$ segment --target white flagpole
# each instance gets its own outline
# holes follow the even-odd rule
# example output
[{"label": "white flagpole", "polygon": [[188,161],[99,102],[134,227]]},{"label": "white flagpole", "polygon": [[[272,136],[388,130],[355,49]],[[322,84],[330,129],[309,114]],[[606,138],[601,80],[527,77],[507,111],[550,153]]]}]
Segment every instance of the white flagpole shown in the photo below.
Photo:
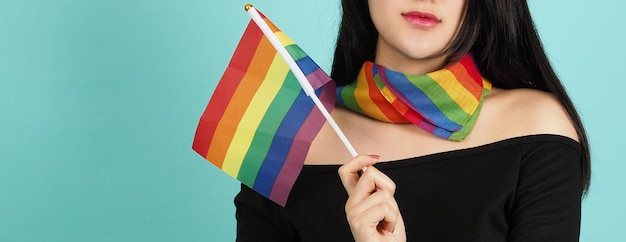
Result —
[{"label": "white flagpole", "polygon": [[245,9],[254,21],[259,27],[290,68],[302,87],[305,93],[310,97],[326,119],[330,126],[331,126],[342,142],[346,147],[353,157],[356,157],[358,154],[345,135],[338,126],[328,111],[324,106],[316,95],[312,87],[304,74],[279,40],[270,28],[251,4],[246,4]]}]

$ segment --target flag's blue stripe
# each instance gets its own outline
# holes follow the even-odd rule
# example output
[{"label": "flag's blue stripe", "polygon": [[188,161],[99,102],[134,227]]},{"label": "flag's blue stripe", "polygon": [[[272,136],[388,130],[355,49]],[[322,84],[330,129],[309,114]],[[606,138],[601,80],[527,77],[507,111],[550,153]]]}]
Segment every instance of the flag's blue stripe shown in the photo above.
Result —
[{"label": "flag's blue stripe", "polygon": [[404,74],[386,69],[383,74],[386,75],[388,81],[398,90],[402,90],[402,94],[411,94],[411,96],[404,96],[417,110],[420,110],[420,114],[433,123],[435,123],[442,128],[452,131],[460,130],[463,127],[446,117],[425,93],[410,82]]},{"label": "flag's blue stripe", "polygon": [[287,157],[288,153],[291,148],[294,138],[308,116],[314,106],[314,104],[306,94],[302,90],[300,92],[290,109],[281,123],[274,137],[269,151],[262,164],[255,182],[253,188],[255,190],[264,196],[269,197],[277,177]]},{"label": "flag's blue stripe", "polygon": [[437,127],[433,130],[433,135],[435,135],[442,138],[449,139],[453,132]]},{"label": "flag's blue stripe", "polygon": [[291,45],[285,46],[285,48],[289,54],[296,63],[300,68],[305,75],[307,75],[313,72],[318,69],[319,69],[319,67],[298,45],[292,44]]},{"label": "flag's blue stripe", "polygon": [[338,86],[336,90],[336,102],[337,104],[342,106],[346,106],[343,100],[342,93],[345,86]]},{"label": "flag's blue stripe", "polygon": [[319,69],[319,66],[308,56],[306,56],[296,61],[296,63],[300,68],[304,74],[305,75],[307,75]]}]

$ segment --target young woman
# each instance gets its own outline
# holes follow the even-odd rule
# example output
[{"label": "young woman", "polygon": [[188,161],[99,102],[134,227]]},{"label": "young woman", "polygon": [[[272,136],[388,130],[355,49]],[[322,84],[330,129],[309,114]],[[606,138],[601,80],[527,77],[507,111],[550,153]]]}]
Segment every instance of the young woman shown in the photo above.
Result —
[{"label": "young woman", "polygon": [[579,241],[581,198],[588,186],[590,173],[588,145],[581,121],[564,89],[549,63],[535,29],[525,0],[342,0],[343,16],[336,47],[332,76],[338,86],[338,105],[331,113],[357,151],[370,155],[351,156],[331,129],[325,126],[315,140],[307,157],[306,164],[293,189],[284,209],[244,186],[236,198],[239,241],[567,241]]}]

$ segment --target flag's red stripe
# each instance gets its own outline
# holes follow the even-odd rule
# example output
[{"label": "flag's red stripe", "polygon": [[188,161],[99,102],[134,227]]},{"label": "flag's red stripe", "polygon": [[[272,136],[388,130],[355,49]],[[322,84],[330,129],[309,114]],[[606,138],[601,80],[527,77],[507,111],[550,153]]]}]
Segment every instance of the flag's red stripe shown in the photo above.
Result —
[{"label": "flag's red stripe", "polygon": [[399,99],[396,99],[392,104],[396,109],[398,113],[402,114],[405,119],[415,124],[415,125],[419,125],[420,123],[425,121],[424,117],[417,112],[415,110],[411,109]]},{"label": "flag's red stripe", "polygon": [[235,91],[217,127],[206,158],[221,168],[231,142],[237,129],[237,126],[247,110],[250,103],[258,89],[263,82],[273,62],[276,52],[267,38],[262,38],[257,47],[251,63],[240,84]]},{"label": "flag's red stripe", "polygon": [[475,65],[470,55],[467,55],[458,62],[463,65],[455,68],[451,68],[450,71],[456,76],[457,80],[475,80],[475,82],[460,82],[478,101],[482,96],[483,89],[482,76],[478,70],[472,65]]},{"label": "flag's red stripe", "polygon": [[[214,91],[214,96],[217,92],[225,98],[219,98],[211,99],[206,109],[201,117],[207,117],[212,116],[213,120],[219,120],[227,107],[234,92],[239,84],[250,64],[253,56],[256,50],[256,47],[264,35],[254,22],[250,21],[231,59],[229,66],[222,77],[218,85]],[[197,128],[192,147],[197,153],[206,158],[217,124],[216,122],[210,122],[208,118],[201,118]],[[231,66],[239,69],[239,72],[230,68]]]},{"label": "flag's red stripe", "polygon": [[381,93],[374,80],[373,73],[372,69],[373,63],[369,62],[368,65],[369,65],[365,70],[366,80],[368,80],[369,96],[378,107],[385,116],[392,122],[407,122],[406,118],[396,111],[392,104],[389,103],[386,99]]},{"label": "flag's red stripe", "polygon": [[481,87],[482,85],[482,76],[478,68],[477,68],[472,56],[471,55],[467,55],[461,59],[460,62],[465,68],[468,73],[472,78],[472,80],[475,80]]}]

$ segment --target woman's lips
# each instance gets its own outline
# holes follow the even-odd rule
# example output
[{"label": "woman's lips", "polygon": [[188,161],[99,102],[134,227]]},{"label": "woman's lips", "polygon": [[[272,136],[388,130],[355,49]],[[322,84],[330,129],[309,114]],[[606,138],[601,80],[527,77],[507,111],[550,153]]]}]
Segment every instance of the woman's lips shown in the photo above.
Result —
[{"label": "woman's lips", "polygon": [[434,15],[429,13],[417,11],[410,11],[412,12],[408,12],[402,13],[402,16],[410,23],[419,27],[426,28],[432,28],[438,25],[441,21],[441,20]]}]

